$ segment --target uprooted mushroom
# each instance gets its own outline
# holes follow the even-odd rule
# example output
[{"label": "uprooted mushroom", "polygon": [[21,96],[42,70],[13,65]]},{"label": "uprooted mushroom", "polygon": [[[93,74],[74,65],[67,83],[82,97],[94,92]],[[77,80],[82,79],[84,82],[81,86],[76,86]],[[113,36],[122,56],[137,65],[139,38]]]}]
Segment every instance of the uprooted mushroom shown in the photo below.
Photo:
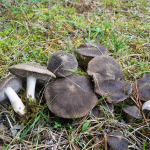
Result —
[{"label": "uprooted mushroom", "polygon": [[31,98],[32,101],[36,100],[35,99],[35,87],[37,79],[38,81],[39,82],[44,83],[49,81],[52,77],[55,78],[56,76],[45,67],[40,65],[40,64],[33,62],[29,62],[31,63],[26,63],[22,64],[14,65],[9,68],[9,71],[13,74],[20,78],[26,79],[27,81],[27,98]]},{"label": "uprooted mushroom", "polygon": [[73,118],[78,117],[76,118],[82,117],[88,114],[96,104],[97,102],[97,97],[93,91],[92,84],[91,80],[88,77],[77,74],[73,74],[65,78],[59,78],[48,84],[45,90],[45,96],[47,103],[48,106],[51,111],[52,112],[56,115],[63,118]]},{"label": "uprooted mushroom", "polygon": [[18,78],[13,76],[10,76],[6,78],[0,82],[0,101],[3,101],[8,98],[9,99],[12,106],[15,112],[22,116],[23,115],[25,114],[26,110],[25,111],[25,106],[22,101],[17,94],[20,90],[22,87],[22,83]]}]

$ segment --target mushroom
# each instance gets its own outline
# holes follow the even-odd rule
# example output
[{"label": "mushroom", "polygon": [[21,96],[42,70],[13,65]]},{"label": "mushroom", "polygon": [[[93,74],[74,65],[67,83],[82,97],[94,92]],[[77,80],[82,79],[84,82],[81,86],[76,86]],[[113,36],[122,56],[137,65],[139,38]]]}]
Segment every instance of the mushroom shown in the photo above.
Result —
[{"label": "mushroom", "polygon": [[123,107],[123,111],[127,114],[126,116],[126,120],[128,123],[132,123],[135,119],[139,119],[143,118],[142,114],[139,109],[135,106],[129,106],[127,105]]},{"label": "mushroom", "polygon": [[45,89],[45,96],[47,103],[48,106],[51,112],[52,112],[56,115],[63,118],[73,118],[78,117],[76,118],[82,117],[88,114],[96,104],[97,102],[97,97],[93,91],[93,88],[91,80],[88,77],[77,74],[73,74],[65,78],[59,78],[52,82],[47,85]]},{"label": "mushroom", "polygon": [[36,81],[38,80],[40,82],[45,83],[43,82],[48,82],[51,78],[51,77],[55,78],[56,76],[51,72],[43,66],[40,65],[40,64],[33,62],[29,62],[31,63],[26,63],[22,64],[14,65],[10,67],[9,66],[9,70],[13,75],[14,73],[17,77],[22,78],[27,78],[27,98],[31,98],[32,100],[33,102],[35,98],[35,89]]},{"label": "mushroom", "polygon": [[90,76],[92,76],[95,72],[98,76],[98,73],[102,79],[103,80],[105,80],[109,78],[110,79],[122,79],[123,77],[123,73],[121,65],[113,58],[110,56],[104,55],[100,55],[102,56],[98,56],[94,58],[88,63],[88,67],[87,71]]},{"label": "mushroom", "polygon": [[101,103],[101,105],[97,105],[91,110],[90,114],[93,119],[93,117],[100,118],[105,117],[105,114],[110,113],[112,114],[114,110],[114,105],[111,103],[103,102],[105,103]]},{"label": "mushroom", "polygon": [[91,110],[90,115],[92,118],[104,118],[105,116],[104,111],[102,106],[98,105],[97,105]]},{"label": "mushroom", "polygon": [[129,95],[130,95],[132,91],[132,87],[130,83],[126,81],[114,80],[102,80],[102,78],[98,78],[97,80],[97,76],[93,76],[95,87],[95,91],[98,95],[105,96],[106,96],[106,99],[111,103],[117,103],[122,101],[129,97]]},{"label": "mushroom", "polygon": [[48,70],[49,70],[54,73],[57,77],[63,77],[71,75],[74,72],[69,71],[72,70],[77,70],[78,64],[77,60],[76,59],[72,54],[65,52],[55,52],[52,56],[51,54],[48,65]]},{"label": "mushroom", "polygon": [[18,78],[13,76],[10,76],[6,78],[0,82],[0,101],[3,101],[8,98],[9,99],[12,106],[15,112],[19,114],[20,115],[24,115],[26,111],[25,110],[25,106],[19,97],[16,93],[18,93],[22,87],[22,83]]},{"label": "mushroom", "polygon": [[144,109],[149,110],[150,110],[150,100],[146,101],[142,106],[142,110],[146,110]]},{"label": "mushroom", "polygon": [[84,55],[85,59],[83,62],[83,66],[86,67],[87,67],[88,64],[90,60],[97,56],[104,55],[107,53],[107,48],[105,46],[95,42],[87,42],[83,43],[79,46],[75,52],[78,54],[79,54],[80,59],[82,55],[83,57]]},{"label": "mushroom", "polygon": [[[150,73],[145,73],[147,74],[144,74],[143,78],[142,78],[138,80],[137,81],[137,87],[139,98],[144,101],[146,101],[150,99]],[[136,83],[134,85],[136,88]]]},{"label": "mushroom", "polygon": [[110,134],[108,139],[107,140],[108,145],[114,150],[127,150],[128,146],[128,141],[126,137],[120,132],[114,131],[116,132],[114,132]]}]

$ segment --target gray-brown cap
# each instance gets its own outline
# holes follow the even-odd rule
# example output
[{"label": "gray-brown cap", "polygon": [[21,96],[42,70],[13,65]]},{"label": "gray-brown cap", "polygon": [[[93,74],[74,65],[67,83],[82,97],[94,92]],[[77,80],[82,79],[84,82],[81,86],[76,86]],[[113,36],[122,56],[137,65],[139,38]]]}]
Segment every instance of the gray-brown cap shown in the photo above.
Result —
[{"label": "gray-brown cap", "polygon": [[127,98],[128,98],[132,91],[132,87],[130,83],[126,81],[114,80],[107,80],[99,81],[93,76],[94,81],[95,85],[95,92],[99,95],[103,96],[107,96],[106,98],[111,104],[111,102],[113,103],[117,103],[126,99]]},{"label": "gray-brown cap", "polygon": [[82,66],[87,68],[89,61],[91,61],[94,57],[102,55],[105,55],[107,52],[107,48],[105,46],[95,42],[86,42],[84,43],[83,43],[79,46],[75,52],[78,54],[78,58],[79,64],[82,68]]},{"label": "gray-brown cap", "polygon": [[121,65],[116,61],[113,57],[105,55],[100,55],[102,56],[98,56],[92,59],[88,64],[88,68],[87,70],[88,74],[92,76],[94,72],[95,73],[101,74],[100,75],[102,78],[104,80],[109,77],[111,79],[122,79],[123,77],[123,73]]},{"label": "gray-brown cap", "polygon": [[113,134],[112,132],[107,140],[109,146],[115,150],[127,150],[128,146],[128,141],[126,137],[120,132],[113,132]]},{"label": "gray-brown cap", "polygon": [[[150,99],[150,73],[145,73],[147,74],[144,74],[143,78],[142,78],[138,80],[137,81],[137,86],[139,97],[141,100],[146,101]],[[136,83],[134,85],[136,88]]]},{"label": "gray-brown cap", "polygon": [[20,90],[22,86],[22,82],[16,77],[12,76],[10,76],[4,79],[4,80],[0,82],[0,101],[2,101],[6,99],[7,98],[8,98],[15,112],[22,116],[23,115],[26,113],[25,106],[19,97],[16,93],[18,93]]},{"label": "gray-brown cap", "polygon": [[49,70],[54,73],[57,77],[63,77],[71,75],[74,72],[69,71],[72,70],[77,70],[78,64],[77,60],[76,59],[72,54],[65,52],[55,52],[55,53],[51,55],[49,61],[48,66],[48,70]]},{"label": "gray-brown cap", "polygon": [[45,83],[49,81],[52,77],[55,78],[56,76],[45,67],[40,65],[40,64],[33,62],[29,62],[31,63],[26,63],[22,64],[14,65],[9,68],[9,71],[17,76],[17,77],[22,78],[26,78],[27,82],[27,98],[31,98],[34,102],[35,96],[35,86],[37,81],[41,83]]},{"label": "gray-brown cap", "polygon": [[82,117],[88,114],[95,105],[96,105],[97,101],[97,97],[93,91],[93,88],[91,80],[85,76],[83,76],[78,74],[74,74],[64,78],[59,78],[52,82],[48,84],[45,90],[45,96],[49,109],[56,115],[63,118],[73,118],[78,117],[76,118]]},{"label": "gray-brown cap", "polygon": [[39,82],[48,82],[52,76],[53,78],[57,77],[45,67],[40,65],[39,63],[31,62],[28,63],[24,63],[15,65],[9,67],[9,71],[13,74],[20,78],[26,78],[28,76],[32,76],[36,78]]},{"label": "gray-brown cap", "polygon": [[104,55],[107,53],[107,48],[105,46],[95,42],[84,42],[86,43],[82,43],[78,48],[76,51],[76,53],[77,53],[84,56],[93,57],[93,58],[97,56]]},{"label": "gray-brown cap", "polygon": [[21,79],[20,81],[17,77],[13,76],[8,76],[8,77],[1,81],[0,84],[0,101],[2,101],[6,99],[7,97],[5,93],[5,90],[7,87],[11,87],[16,93],[18,93],[22,87],[22,84]]},{"label": "gray-brown cap", "polygon": [[137,106],[129,106],[127,105],[123,107],[123,111],[127,114],[133,117],[134,118],[139,119],[143,118],[142,114],[138,108]]}]

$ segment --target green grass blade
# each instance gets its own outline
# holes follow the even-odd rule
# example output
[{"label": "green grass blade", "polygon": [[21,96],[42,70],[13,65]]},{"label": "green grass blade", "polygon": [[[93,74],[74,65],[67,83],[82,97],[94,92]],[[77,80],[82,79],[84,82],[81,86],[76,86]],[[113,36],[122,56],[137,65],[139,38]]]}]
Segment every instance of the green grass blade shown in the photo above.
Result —
[{"label": "green grass blade", "polygon": [[51,123],[47,117],[39,110],[39,112],[42,116],[47,122],[48,124],[52,124]]},{"label": "green grass blade", "polygon": [[31,129],[40,118],[41,116],[41,114],[39,114],[39,115],[28,129],[22,136],[18,142],[19,144],[21,141]]}]

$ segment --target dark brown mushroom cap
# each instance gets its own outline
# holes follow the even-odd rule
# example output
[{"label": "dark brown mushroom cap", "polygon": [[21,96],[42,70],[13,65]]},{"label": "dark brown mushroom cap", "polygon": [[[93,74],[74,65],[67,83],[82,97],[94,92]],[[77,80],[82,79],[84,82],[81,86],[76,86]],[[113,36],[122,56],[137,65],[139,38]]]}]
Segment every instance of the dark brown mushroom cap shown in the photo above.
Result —
[{"label": "dark brown mushroom cap", "polygon": [[80,54],[81,55],[90,57],[94,57],[102,55],[105,55],[107,52],[107,48],[105,46],[95,42],[91,43],[93,42],[86,42],[82,44],[81,44],[76,51],[76,53]]},{"label": "dark brown mushroom cap", "polygon": [[88,67],[87,71],[89,75],[93,75],[91,74],[96,73],[100,74],[105,80],[105,77],[109,77],[109,76],[111,77],[112,75],[112,79],[119,79],[123,78],[123,73],[121,65],[113,58],[110,56],[104,55],[100,55],[102,56],[98,56],[94,58],[88,63]]},{"label": "dark brown mushroom cap", "polygon": [[[137,86],[139,97],[141,100],[146,101],[150,99],[150,73],[146,73],[143,77],[144,78],[140,78],[142,79],[137,80]],[[136,88],[136,83],[134,85]]]},{"label": "dark brown mushroom cap", "polygon": [[96,105],[97,101],[97,97],[93,91],[92,84],[91,80],[88,78],[84,76],[78,74],[75,74],[71,75],[66,78],[59,78],[52,82],[48,84],[45,90],[45,96],[49,109],[56,115],[63,118],[69,118],[82,117],[88,114],[95,105]]},{"label": "dark brown mushroom cap", "polygon": [[71,70],[77,70],[78,64],[77,60],[76,59],[72,54],[65,52],[55,52],[52,56],[51,54],[48,65],[48,70],[49,70],[54,73],[57,77],[63,77],[71,75],[74,72],[68,71]]},{"label": "dark brown mushroom cap", "polygon": [[99,95],[103,96],[107,96],[106,99],[109,100],[110,104],[111,102],[113,103],[117,103],[124,100],[129,97],[129,95],[132,91],[132,87],[130,83],[126,81],[114,80],[106,80],[98,82],[98,80],[94,78],[95,88],[95,92]]},{"label": "dark brown mushroom cap", "polygon": [[0,84],[0,101],[2,101],[6,99],[7,97],[5,93],[4,92],[7,87],[11,87],[16,93],[18,93],[22,87],[22,83],[17,77],[13,76],[8,76],[8,77],[1,81]]},{"label": "dark brown mushroom cap", "polygon": [[126,137],[120,132],[113,132],[109,137],[107,140],[109,146],[115,150],[127,150],[128,146],[128,141]]},{"label": "dark brown mushroom cap", "polygon": [[47,67],[42,66],[38,63],[32,62],[28,63],[26,63],[14,65],[10,67],[9,66],[9,71],[13,74],[20,78],[26,78],[28,76],[32,76],[36,78],[38,78],[36,79],[40,81],[38,82],[42,81],[40,82],[48,82],[52,76],[53,77],[55,78],[56,76],[51,72],[47,69],[45,68]]},{"label": "dark brown mushroom cap", "polygon": [[143,118],[142,114],[139,109],[135,106],[124,106],[123,109],[124,112],[129,115],[137,119]]}]

